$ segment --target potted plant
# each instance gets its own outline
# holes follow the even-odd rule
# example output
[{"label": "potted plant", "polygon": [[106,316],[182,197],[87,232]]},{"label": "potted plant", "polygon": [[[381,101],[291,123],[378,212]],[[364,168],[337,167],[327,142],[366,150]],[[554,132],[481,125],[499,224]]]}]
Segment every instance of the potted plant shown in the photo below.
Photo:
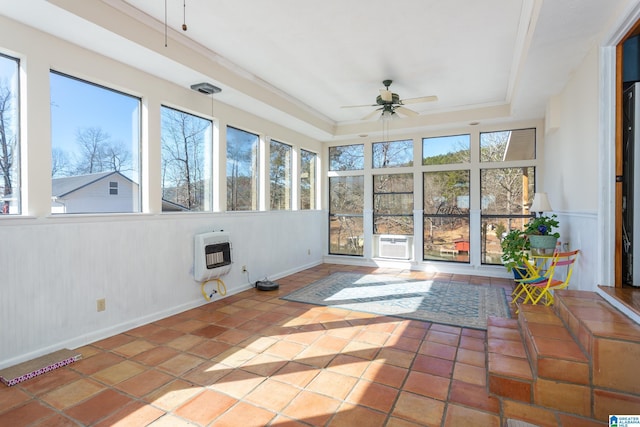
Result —
[{"label": "potted plant", "polygon": [[501,241],[502,255],[502,261],[507,270],[514,272],[515,279],[522,278],[526,271],[525,265],[529,262],[529,253],[530,245],[526,234],[523,230],[513,229],[503,237]]},{"label": "potted plant", "polygon": [[531,252],[537,255],[546,255],[552,253],[556,246],[557,240],[561,235],[553,230],[559,226],[556,215],[554,214],[550,216],[541,215],[532,219],[527,225],[524,232],[527,236],[530,243]]}]

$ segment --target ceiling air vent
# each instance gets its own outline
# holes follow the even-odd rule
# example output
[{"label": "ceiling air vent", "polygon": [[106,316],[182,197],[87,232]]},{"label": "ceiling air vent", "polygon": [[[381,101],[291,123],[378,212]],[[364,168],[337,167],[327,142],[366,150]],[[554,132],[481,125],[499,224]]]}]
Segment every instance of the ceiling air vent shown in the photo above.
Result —
[{"label": "ceiling air vent", "polygon": [[199,84],[195,84],[191,85],[191,89],[207,95],[209,95],[221,92],[220,88],[209,83],[197,83]]}]

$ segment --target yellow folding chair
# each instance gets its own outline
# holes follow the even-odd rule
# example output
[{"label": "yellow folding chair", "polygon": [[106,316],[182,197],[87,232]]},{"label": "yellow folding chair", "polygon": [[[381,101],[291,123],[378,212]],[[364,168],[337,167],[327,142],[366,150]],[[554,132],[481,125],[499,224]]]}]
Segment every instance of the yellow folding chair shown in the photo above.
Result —
[{"label": "yellow folding chair", "polygon": [[580,251],[575,249],[574,251],[562,252],[556,251],[553,256],[549,267],[545,275],[537,278],[519,280],[522,285],[525,296],[523,304],[529,303],[536,306],[539,302],[547,306],[552,305],[554,301],[553,296],[553,291],[566,288],[569,284],[578,255]]},{"label": "yellow folding chair", "polygon": [[517,268],[518,271],[521,277],[519,279],[515,279],[516,285],[512,292],[512,298],[511,303],[516,305],[518,300],[526,295],[522,281],[539,279],[542,277],[534,261],[530,260],[525,260],[521,266]]}]

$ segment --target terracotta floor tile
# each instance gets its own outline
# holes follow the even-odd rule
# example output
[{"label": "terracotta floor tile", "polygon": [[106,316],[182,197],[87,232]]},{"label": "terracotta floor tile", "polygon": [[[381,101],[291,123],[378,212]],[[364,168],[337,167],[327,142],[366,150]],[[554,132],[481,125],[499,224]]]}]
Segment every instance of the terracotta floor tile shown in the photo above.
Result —
[{"label": "terracotta floor tile", "polygon": [[[72,382],[80,378],[80,374],[67,366],[49,372],[45,375],[41,375],[23,382],[19,384],[19,389],[27,391],[35,395],[41,395],[67,383]],[[3,391],[8,389],[0,388],[0,411],[1,413],[5,405],[10,404],[11,400],[16,398],[19,394],[15,392],[15,396],[9,397],[5,397]]]},{"label": "terracotta floor tile", "polygon": [[460,348],[457,353],[456,362],[463,363],[475,366],[482,367],[486,367],[486,356],[485,352],[471,350]]},{"label": "terracotta floor tile", "polygon": [[125,334],[120,334],[95,342],[91,344],[102,349],[113,349],[121,346],[135,340],[136,338],[132,336]]},{"label": "terracotta floor tile", "polygon": [[174,348],[180,351],[185,351],[189,350],[193,347],[200,343],[207,341],[205,338],[189,334],[186,334],[166,343],[168,347]]},{"label": "terracotta floor tile", "polygon": [[291,385],[270,379],[267,379],[259,385],[245,397],[246,401],[251,402],[259,406],[270,410],[274,412],[280,412],[301,390],[298,388]]},{"label": "terracotta floor tile", "polygon": [[79,404],[64,410],[67,415],[79,421],[84,425],[90,425],[101,419],[105,418],[114,412],[133,401],[131,398],[126,396],[111,389],[107,389],[95,395]]},{"label": "terracotta floor tile", "polygon": [[366,424],[367,427],[380,427],[385,426],[386,414],[381,413],[362,406],[355,405],[347,403],[343,403],[331,420],[327,425],[329,427],[351,427]]},{"label": "terracotta floor tile", "polygon": [[450,380],[442,377],[420,372],[410,372],[402,388],[403,391],[405,391],[421,395],[434,398],[445,402],[449,393]]},{"label": "terracotta floor tile", "polygon": [[172,410],[178,406],[183,404],[197,394],[201,392],[203,388],[182,380],[176,380],[158,389],[150,394],[145,396],[144,400],[161,409],[168,410]]},{"label": "terracotta floor tile", "polygon": [[452,360],[448,360],[435,357],[417,354],[412,369],[415,370],[441,376],[447,378],[452,378],[454,362]]},{"label": "terracotta floor tile", "polygon": [[240,370],[234,370],[225,376],[219,379],[216,383],[211,385],[210,388],[239,399],[243,397],[254,389],[266,379],[263,376]]},{"label": "terracotta floor tile", "polygon": [[236,403],[237,400],[224,394],[211,390],[204,390],[204,391],[185,403],[175,410],[175,414],[186,419],[194,422],[200,425],[205,425],[211,422]]},{"label": "terracotta floor tile", "polygon": [[240,366],[242,369],[259,375],[265,377],[271,376],[274,373],[283,367],[287,362],[288,360],[267,354],[259,354]]},{"label": "terracotta floor tile", "polygon": [[176,339],[181,336],[185,334],[183,332],[171,329],[163,329],[151,335],[146,337],[147,340],[153,342],[157,344],[165,344]]},{"label": "terracotta floor tile", "polygon": [[399,388],[408,374],[408,369],[398,367],[377,362],[372,362],[365,371],[362,376],[365,379],[394,387]]},{"label": "terracotta floor tile", "polygon": [[431,427],[440,427],[444,413],[445,403],[438,400],[402,391],[392,411],[392,415],[399,418]]},{"label": "terracotta floor tile", "polygon": [[425,341],[419,350],[421,354],[432,356],[448,360],[454,360],[457,351],[457,347],[438,343],[436,342]]},{"label": "terracotta floor tile", "polygon": [[92,374],[91,377],[97,380],[110,385],[117,384],[127,379],[139,374],[149,368],[143,365],[127,360],[114,365]]},{"label": "terracotta floor tile", "polygon": [[508,356],[523,358],[527,357],[524,345],[522,341],[516,341],[496,339],[493,339],[488,342],[488,351],[492,353],[496,353]]},{"label": "terracotta floor tile", "polygon": [[156,347],[138,354],[131,359],[148,366],[156,366],[172,358],[179,354],[178,350],[169,347],[163,346],[156,346]]},{"label": "terracotta floor tile", "polygon": [[61,414],[56,413],[50,416],[39,420],[29,425],[29,427],[78,427],[77,421],[71,419]]},{"label": "terracotta floor tile", "polygon": [[284,359],[290,360],[305,349],[307,347],[302,344],[286,341],[278,341],[264,351],[266,353],[283,358]]},{"label": "terracotta floor tile", "polygon": [[485,352],[485,347],[486,339],[482,338],[478,338],[471,336],[466,336],[462,335],[460,339],[460,348],[462,348],[476,351],[480,351]]},{"label": "terracotta floor tile", "polygon": [[130,395],[137,397],[141,397],[166,384],[173,380],[174,377],[154,369],[149,369],[116,385],[116,388]]},{"label": "terracotta floor tile", "polygon": [[415,356],[415,353],[396,349],[392,348],[385,348],[387,347],[381,349],[377,356],[377,360],[382,361],[397,366],[405,368],[409,368],[411,365]]},{"label": "terracotta floor tile", "polygon": [[470,408],[453,404],[449,404],[447,408],[444,426],[449,427],[465,426],[466,427],[500,427],[501,425],[499,416]]},{"label": "terracotta floor tile", "polygon": [[119,356],[112,353],[99,353],[85,359],[84,358],[76,362],[69,365],[69,368],[84,374],[89,375],[116,364],[125,360],[122,356]]},{"label": "terracotta floor tile", "polygon": [[346,375],[360,378],[371,362],[368,360],[346,354],[340,354],[334,357],[327,367],[328,370]]},{"label": "terracotta floor tile", "polygon": [[344,354],[348,354],[365,359],[372,360],[376,357],[381,347],[372,344],[361,342],[355,341],[351,341],[343,348],[342,353]]},{"label": "terracotta floor tile", "polygon": [[[230,344],[208,339],[206,339],[201,342],[190,348],[188,351],[190,353],[205,359],[210,359],[228,350],[232,347]],[[167,360],[171,357],[169,357],[164,360]]]},{"label": "terracotta floor tile", "polygon": [[358,405],[362,405],[383,412],[389,412],[393,405],[399,392],[399,390],[395,388],[378,383],[365,380],[359,380],[346,399],[347,401]]},{"label": "terracotta floor tile", "polygon": [[392,334],[384,345],[388,348],[392,348],[397,350],[401,350],[408,351],[413,353],[417,352],[417,351],[422,343],[421,339],[398,335]]},{"label": "terracotta floor tile", "polygon": [[45,394],[41,398],[43,401],[57,409],[64,409],[73,406],[86,399],[100,392],[106,387],[90,379],[80,379],[70,383]]},{"label": "terracotta floor tile", "polygon": [[430,330],[427,334],[427,341],[435,342],[452,346],[457,346],[461,338],[459,334],[454,334],[443,332],[436,330]]},{"label": "terracotta floor tile", "polygon": [[30,401],[23,405],[18,406],[0,414],[0,425],[7,426],[25,426],[50,417],[56,413],[53,410],[36,401]]},{"label": "terracotta floor tile", "polygon": [[[19,386],[7,387],[4,384],[0,385],[0,413],[1,413],[13,407],[20,406],[31,399],[31,396],[22,390],[23,385],[29,384],[32,381],[27,381],[20,384]],[[47,375],[43,375],[34,379],[35,380],[47,377]]]},{"label": "terracotta floor tile", "polygon": [[143,339],[136,340],[115,348],[112,350],[116,353],[129,358],[143,352],[151,349],[155,347],[155,345]]},{"label": "terracotta floor tile", "polygon": [[191,332],[192,335],[200,336],[202,337],[211,339],[227,331],[229,329],[216,325],[209,325],[202,328],[192,331]]},{"label": "terracotta floor tile", "polygon": [[453,378],[461,381],[482,386],[486,386],[486,377],[487,373],[485,368],[466,364],[462,363],[456,363],[454,369]]},{"label": "terracotta floor tile", "polygon": [[321,371],[318,368],[293,361],[290,361],[272,376],[273,379],[299,387],[304,387]]},{"label": "terracotta floor tile", "polygon": [[496,397],[490,396],[486,387],[468,383],[462,381],[454,380],[453,379],[449,396],[449,402],[453,402],[483,410],[487,412],[498,414],[500,409],[500,402]]},{"label": "terracotta floor tile", "polygon": [[312,391],[342,400],[344,400],[358,380],[353,377],[344,375],[327,370],[323,370],[307,385],[306,389]]},{"label": "terracotta floor tile", "polygon": [[112,413],[111,415],[95,425],[95,427],[126,427],[147,426],[165,414],[165,412],[161,410],[145,404],[141,402],[133,402]]},{"label": "terracotta floor tile", "polygon": [[220,427],[253,426],[265,426],[269,424],[270,420],[276,416],[276,413],[255,406],[244,402],[239,402],[238,404],[219,417],[215,421],[215,426]]},{"label": "terracotta floor tile", "polygon": [[283,415],[290,417],[315,426],[324,426],[333,415],[340,405],[340,401],[329,397],[308,391],[301,391],[282,412]]}]

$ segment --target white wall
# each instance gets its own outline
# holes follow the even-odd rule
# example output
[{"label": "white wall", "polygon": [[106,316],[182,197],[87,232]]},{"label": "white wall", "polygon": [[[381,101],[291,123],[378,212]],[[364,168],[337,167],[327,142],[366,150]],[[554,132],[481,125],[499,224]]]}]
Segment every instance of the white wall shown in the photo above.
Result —
[{"label": "white wall", "polygon": [[600,170],[599,147],[600,126],[599,121],[599,63],[598,48],[594,46],[588,53],[583,61],[574,71],[570,80],[561,93],[550,101],[547,110],[547,131],[544,146],[544,160],[541,168],[542,176],[540,190],[548,193],[551,205],[558,217],[560,224],[561,241],[568,242],[571,249],[581,249],[581,254],[570,285],[572,289],[595,290],[597,286],[598,246],[598,194]]},{"label": "white wall", "polygon": [[[161,210],[160,171],[160,105],[164,104],[207,117],[213,112],[222,136],[215,143],[214,168],[224,177],[225,157],[224,126],[228,123],[319,154],[322,160],[321,144],[295,132],[236,109],[186,88],[180,87],[0,16],[0,52],[21,58],[21,109],[23,216],[1,216],[0,226],[0,369],[64,347],[74,348],[148,322],[206,303],[192,275],[194,234],[223,229],[231,234],[233,264],[230,273],[222,278],[231,294],[250,287],[249,278],[239,270],[243,264],[247,266],[251,281],[266,277],[273,279],[321,263],[322,257],[326,211],[306,211],[163,214]],[[49,74],[50,68],[141,97],[143,105],[142,200],[144,214],[51,215],[51,168]],[[106,311],[97,313],[95,301],[100,298],[106,298]],[[216,179],[215,194],[224,194],[225,179]],[[215,206],[225,206],[218,200]]]}]

